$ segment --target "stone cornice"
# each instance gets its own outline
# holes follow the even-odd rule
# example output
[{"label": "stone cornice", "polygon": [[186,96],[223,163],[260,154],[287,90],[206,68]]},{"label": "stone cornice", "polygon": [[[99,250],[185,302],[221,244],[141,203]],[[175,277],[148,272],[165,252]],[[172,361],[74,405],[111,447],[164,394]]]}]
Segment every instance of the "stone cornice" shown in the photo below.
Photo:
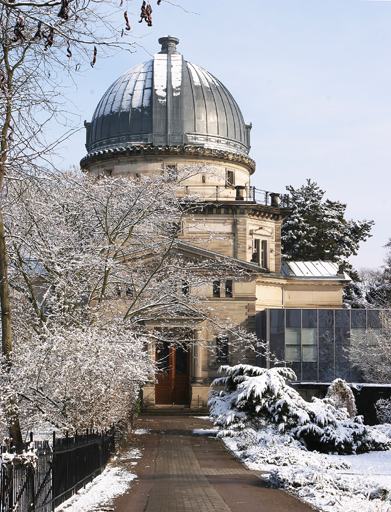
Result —
[{"label": "stone cornice", "polygon": [[102,162],[124,156],[132,157],[163,156],[181,156],[191,158],[216,160],[244,165],[252,175],[255,171],[255,161],[243,154],[200,146],[192,145],[160,146],[155,146],[150,144],[142,145],[120,146],[91,152],[80,161],[81,169],[88,170],[91,164]]},{"label": "stone cornice", "polygon": [[256,202],[248,201],[217,201],[215,202],[209,201],[207,202],[195,203],[192,210],[192,214],[213,214],[222,215],[235,213],[241,215],[246,215],[252,218],[259,218],[276,220],[280,220],[286,217],[290,213],[290,209],[261,204]]}]

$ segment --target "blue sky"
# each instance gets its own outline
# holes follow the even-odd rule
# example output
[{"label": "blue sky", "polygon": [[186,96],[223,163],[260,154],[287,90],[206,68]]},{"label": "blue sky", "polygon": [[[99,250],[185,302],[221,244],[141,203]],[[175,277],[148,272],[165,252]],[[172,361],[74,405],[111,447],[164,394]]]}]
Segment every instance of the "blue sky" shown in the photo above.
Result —
[{"label": "blue sky", "polygon": [[[137,51],[132,54],[121,52],[106,59],[99,59],[96,67],[80,74],[76,88],[70,85],[66,93],[71,100],[67,108],[75,113],[74,121],[82,127],[84,119],[90,120],[97,102],[108,86],[122,73],[158,50],[157,37],[169,34],[180,38],[179,49],[187,59],[206,68],[226,85],[239,103],[246,121],[253,123],[251,156],[257,161],[257,171],[252,183],[265,190],[283,191],[286,185],[301,185],[308,178],[314,179],[327,193],[327,197],[347,202],[349,217],[375,219],[373,235],[352,261],[358,268],[381,266],[385,254],[384,245],[391,236],[390,220],[391,216],[390,186],[391,150],[391,1],[361,0],[249,0],[245,3],[232,0],[163,0],[160,6],[153,0],[154,26],[150,28],[136,24],[140,0],[132,0],[128,8],[134,29],[132,35],[137,43]],[[84,131],[81,130],[58,149],[60,165],[64,168],[77,163],[84,154]]]}]

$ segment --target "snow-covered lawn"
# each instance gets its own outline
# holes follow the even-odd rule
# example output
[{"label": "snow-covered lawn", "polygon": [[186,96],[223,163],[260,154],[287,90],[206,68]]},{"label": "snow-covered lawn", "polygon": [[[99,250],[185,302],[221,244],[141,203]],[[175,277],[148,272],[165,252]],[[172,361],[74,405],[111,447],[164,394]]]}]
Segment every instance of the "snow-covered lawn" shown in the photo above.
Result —
[{"label": "snow-covered lawn", "polygon": [[[279,434],[274,428],[266,428],[259,432],[249,429],[234,437],[224,437],[223,439],[228,448],[232,451],[252,470],[262,471],[264,477],[268,479],[272,485],[285,489],[324,512],[391,512],[391,451],[379,451],[356,455],[327,455],[316,452],[310,452],[304,449],[302,444],[288,436]],[[380,427],[383,432],[387,429]]]},{"label": "snow-covered lawn", "polygon": [[101,474],[71,498],[56,508],[56,512],[89,512],[101,510],[112,505],[114,499],[127,491],[131,483],[137,476],[124,467],[130,464],[132,466],[136,465],[136,460],[141,458],[141,452],[137,448],[133,448],[113,460]]},{"label": "snow-covered lawn", "polygon": [[241,364],[230,367],[224,366],[220,368],[223,377],[216,379],[212,385],[217,389],[210,395],[209,404],[211,417],[226,445],[251,469],[261,471],[273,486],[287,490],[324,512],[391,512],[391,424],[373,426],[365,425],[363,417],[358,416],[352,391],[346,382],[341,379],[334,380],[329,387],[325,398],[306,401],[288,382],[297,378],[291,369],[283,367],[263,368]]}]

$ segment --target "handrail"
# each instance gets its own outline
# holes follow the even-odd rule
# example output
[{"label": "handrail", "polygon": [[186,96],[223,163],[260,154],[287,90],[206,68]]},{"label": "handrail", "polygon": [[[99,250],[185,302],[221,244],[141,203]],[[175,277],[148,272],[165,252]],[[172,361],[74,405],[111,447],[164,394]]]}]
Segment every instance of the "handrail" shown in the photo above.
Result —
[{"label": "handrail", "polygon": [[207,184],[190,184],[188,185],[184,185],[185,195],[191,195],[192,191],[196,195],[203,191],[202,198],[212,201],[224,201],[231,200],[249,202],[266,206],[281,208],[289,208],[290,204],[290,198],[288,194],[282,194],[259,189],[253,186],[231,186]]}]

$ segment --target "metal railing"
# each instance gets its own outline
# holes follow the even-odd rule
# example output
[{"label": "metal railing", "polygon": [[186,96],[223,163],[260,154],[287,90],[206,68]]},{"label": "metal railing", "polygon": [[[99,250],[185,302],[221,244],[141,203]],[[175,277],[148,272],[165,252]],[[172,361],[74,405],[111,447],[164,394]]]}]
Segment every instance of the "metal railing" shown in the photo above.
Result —
[{"label": "metal railing", "polygon": [[266,206],[281,208],[289,208],[289,195],[276,193],[259,189],[253,186],[236,186],[214,185],[196,185],[191,185],[185,185],[183,188],[183,197],[191,196],[193,195],[198,198],[204,200],[221,202],[232,201],[236,201],[249,202]]},{"label": "metal railing", "polygon": [[27,462],[25,458],[16,455],[13,459],[9,455],[9,448],[0,445],[0,512],[52,512],[56,507],[69,498],[96,476],[102,472],[115,448],[114,431],[100,433],[87,431],[85,434],[58,438],[53,434],[53,439],[51,445],[46,441],[33,441],[32,436],[30,444],[26,445],[25,449],[34,449],[36,457],[34,462]]}]

